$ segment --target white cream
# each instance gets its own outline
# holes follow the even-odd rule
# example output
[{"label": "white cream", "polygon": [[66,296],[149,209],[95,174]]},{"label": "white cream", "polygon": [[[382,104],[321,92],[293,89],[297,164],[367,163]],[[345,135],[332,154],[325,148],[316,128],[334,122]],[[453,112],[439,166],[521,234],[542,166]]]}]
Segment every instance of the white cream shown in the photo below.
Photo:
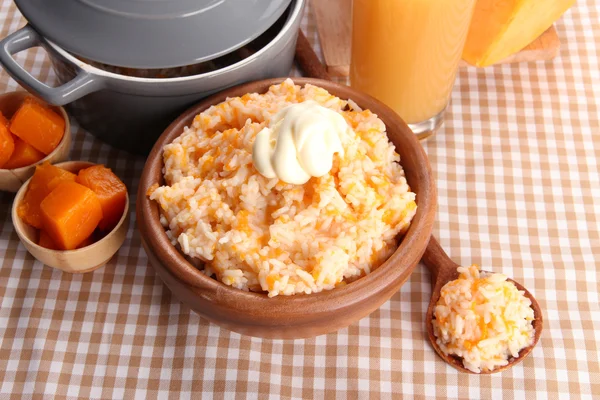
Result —
[{"label": "white cream", "polygon": [[257,134],[253,147],[252,157],[255,168],[264,176],[270,179],[277,178],[285,182],[293,184],[304,184],[312,177],[321,177],[328,173],[332,168],[334,152],[343,155],[342,137],[349,127],[345,120],[339,113],[321,106],[314,101],[310,100],[300,103],[291,105],[278,112],[272,119],[269,125]]}]

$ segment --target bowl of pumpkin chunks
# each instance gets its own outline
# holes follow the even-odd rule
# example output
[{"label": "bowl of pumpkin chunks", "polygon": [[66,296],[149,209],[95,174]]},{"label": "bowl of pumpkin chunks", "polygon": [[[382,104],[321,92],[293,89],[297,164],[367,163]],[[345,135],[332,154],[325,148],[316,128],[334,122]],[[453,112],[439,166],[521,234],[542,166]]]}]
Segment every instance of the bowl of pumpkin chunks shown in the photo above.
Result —
[{"label": "bowl of pumpkin chunks", "polygon": [[34,97],[23,91],[0,94],[0,191],[17,192],[25,181],[33,175],[36,166],[45,162],[56,163],[66,160],[71,144],[71,135],[69,119],[64,108],[52,106],[39,99]]},{"label": "bowl of pumpkin chunks", "polygon": [[72,273],[82,273],[94,270],[106,264],[123,244],[129,225],[129,198],[126,186],[110,169],[104,166],[80,161],[70,161],[54,165],[45,163],[36,166],[34,174],[21,188],[16,194],[12,208],[12,218],[17,234],[27,250],[37,259],[46,265]]}]

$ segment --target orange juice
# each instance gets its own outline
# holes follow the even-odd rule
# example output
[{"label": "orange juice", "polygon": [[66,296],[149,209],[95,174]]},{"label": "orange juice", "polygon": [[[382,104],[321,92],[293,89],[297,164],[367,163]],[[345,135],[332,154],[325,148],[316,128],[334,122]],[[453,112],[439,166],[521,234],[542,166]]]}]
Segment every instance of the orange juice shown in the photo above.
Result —
[{"label": "orange juice", "polygon": [[352,58],[350,72],[351,86],[372,95],[392,108],[409,124],[418,124],[440,116],[448,103],[476,0],[353,0]]}]

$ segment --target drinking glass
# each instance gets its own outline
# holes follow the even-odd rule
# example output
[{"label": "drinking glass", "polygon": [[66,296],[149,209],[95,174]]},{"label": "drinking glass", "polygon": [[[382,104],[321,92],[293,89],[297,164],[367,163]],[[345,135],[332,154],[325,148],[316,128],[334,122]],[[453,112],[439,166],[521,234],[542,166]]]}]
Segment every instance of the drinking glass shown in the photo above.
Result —
[{"label": "drinking glass", "polygon": [[353,0],[352,35],[352,56],[350,70],[351,86],[369,94],[385,103],[398,113],[420,139],[426,138],[435,132],[442,124],[444,111],[447,107],[472,16],[476,0]]}]

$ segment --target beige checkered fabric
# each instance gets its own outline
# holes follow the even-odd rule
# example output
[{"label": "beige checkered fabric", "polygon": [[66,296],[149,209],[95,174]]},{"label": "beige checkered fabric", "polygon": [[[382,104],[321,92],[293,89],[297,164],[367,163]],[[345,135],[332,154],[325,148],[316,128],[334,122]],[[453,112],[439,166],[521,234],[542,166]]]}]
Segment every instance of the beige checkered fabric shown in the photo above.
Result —
[{"label": "beige checkered fabric", "polygon": [[[545,326],[540,343],[529,358],[511,370],[490,376],[472,376],[452,370],[438,358],[425,338],[423,319],[430,293],[428,273],[420,266],[399,292],[372,315],[339,332],[308,340],[274,341],[240,336],[206,322],[175,299],[149,266],[133,223],[122,250],[102,269],[83,275],[69,275],[45,266],[33,259],[19,242],[10,219],[11,193],[0,194],[0,399],[47,398],[139,399],[220,398],[303,398],[307,399],[426,398],[600,398],[599,340],[600,324],[599,289],[600,255],[600,3],[596,0],[581,0],[556,25],[563,45],[555,61],[500,66],[487,69],[461,69],[443,130],[424,144],[437,178],[440,200],[435,232],[442,245],[459,264],[476,263],[490,270],[503,272],[525,285],[538,299],[544,311]],[[74,142],[70,158],[104,163],[120,174],[134,195],[144,160],[106,146],[74,124]],[[35,75],[52,84],[55,77],[43,51],[29,51],[17,57]],[[10,0],[0,0],[0,38],[17,29],[25,23]],[[318,50],[313,18],[308,10],[303,22],[304,31]],[[14,90],[18,85],[0,70],[0,92]]]}]

